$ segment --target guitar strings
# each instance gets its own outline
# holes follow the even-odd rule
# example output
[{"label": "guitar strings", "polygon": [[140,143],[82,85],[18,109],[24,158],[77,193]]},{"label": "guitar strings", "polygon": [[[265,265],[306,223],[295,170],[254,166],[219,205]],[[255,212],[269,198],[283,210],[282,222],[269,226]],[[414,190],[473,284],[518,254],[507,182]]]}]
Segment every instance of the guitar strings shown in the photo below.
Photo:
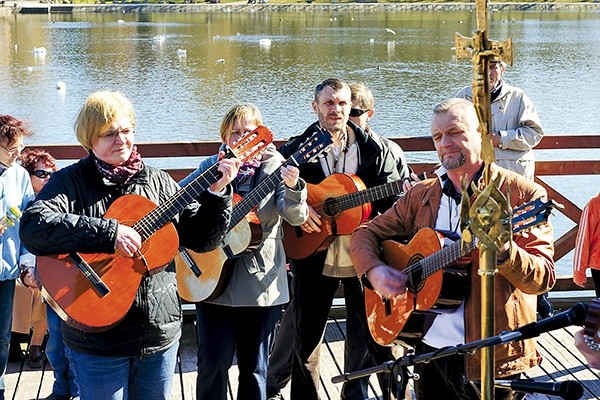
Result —
[{"label": "guitar strings", "polygon": [[[397,180],[374,187],[335,197],[330,198],[323,202],[317,203],[311,206],[317,213],[322,214],[325,210],[326,204],[328,211],[333,211],[333,213],[328,215],[331,216],[348,209],[353,208],[361,204],[365,204],[371,201],[375,201],[392,196],[403,191],[402,190],[403,180]],[[327,200],[333,200],[328,202]]]}]

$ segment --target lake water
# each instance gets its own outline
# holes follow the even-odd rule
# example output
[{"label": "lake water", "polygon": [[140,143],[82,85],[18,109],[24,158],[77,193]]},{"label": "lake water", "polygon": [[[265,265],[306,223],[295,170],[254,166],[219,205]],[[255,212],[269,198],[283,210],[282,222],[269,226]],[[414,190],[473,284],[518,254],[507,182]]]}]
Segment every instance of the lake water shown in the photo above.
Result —
[{"label": "lake water", "polygon": [[[132,100],[137,112],[137,140],[141,142],[217,140],[220,118],[230,106],[239,102],[253,102],[263,110],[265,122],[280,140],[299,133],[316,118],[310,105],[315,85],[327,77],[336,76],[351,81],[363,81],[373,90],[376,100],[376,114],[371,126],[385,136],[419,136],[428,134],[431,109],[437,102],[453,95],[472,80],[470,60],[454,60],[453,51],[455,31],[469,37],[476,26],[475,14],[467,11],[379,12],[286,12],[16,15],[0,19],[0,111],[28,120],[36,134],[28,143],[76,143],[72,126],[78,108],[92,91],[103,89],[119,90]],[[515,62],[505,76],[509,82],[524,89],[535,103],[547,134],[599,134],[600,94],[597,84],[600,73],[600,13],[587,11],[501,11],[490,14],[489,36],[494,39],[513,38]],[[551,184],[566,188],[580,207],[599,190],[600,179],[588,176]],[[538,159],[564,159],[600,157],[595,150],[590,157],[590,152],[536,153]],[[409,162],[436,160],[434,154],[409,154]],[[569,230],[569,223],[557,219],[557,231]],[[46,49],[45,57],[33,51],[40,46]],[[67,90],[56,90],[57,82],[63,82]],[[187,57],[178,56],[178,49],[186,50]]]}]

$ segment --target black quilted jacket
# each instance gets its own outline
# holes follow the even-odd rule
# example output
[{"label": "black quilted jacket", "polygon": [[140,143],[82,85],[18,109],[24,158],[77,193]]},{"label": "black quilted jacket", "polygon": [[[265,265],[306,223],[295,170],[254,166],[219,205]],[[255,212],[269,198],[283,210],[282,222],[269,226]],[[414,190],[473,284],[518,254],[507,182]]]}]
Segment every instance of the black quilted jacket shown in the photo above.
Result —
[{"label": "black quilted jacket", "polygon": [[[88,157],[57,172],[23,214],[20,232],[23,243],[33,254],[40,255],[69,253],[75,251],[83,253],[114,253],[116,244],[117,219],[101,218],[115,199],[126,194],[138,194],[160,205],[180,188],[166,172],[147,166],[124,185],[107,184]],[[63,334],[66,345],[83,353],[102,355],[139,356],[167,348],[180,338],[181,332],[181,305],[177,294],[174,263],[172,263],[163,271],[143,278],[132,306],[126,316],[119,324],[107,331],[99,333],[84,332],[63,323]],[[205,192],[200,195],[200,199],[187,206],[174,220],[181,244],[194,250],[204,252],[216,247],[222,239],[229,223],[231,208],[230,196],[224,198]]]}]

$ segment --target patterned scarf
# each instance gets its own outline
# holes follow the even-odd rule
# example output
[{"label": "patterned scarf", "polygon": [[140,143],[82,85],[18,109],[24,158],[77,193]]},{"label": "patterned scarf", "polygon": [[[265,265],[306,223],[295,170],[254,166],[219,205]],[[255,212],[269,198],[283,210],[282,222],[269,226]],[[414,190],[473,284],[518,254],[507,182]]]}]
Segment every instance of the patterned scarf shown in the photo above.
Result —
[{"label": "patterned scarf", "polygon": [[240,166],[236,180],[238,184],[242,184],[250,178],[255,174],[258,167],[260,166],[262,157],[259,156],[245,162]]},{"label": "patterned scarf", "polygon": [[91,153],[96,166],[103,177],[109,181],[116,184],[125,184],[137,173],[143,169],[143,164],[139,153],[136,146],[133,146],[130,158],[125,162],[118,166],[114,166],[101,160]]}]

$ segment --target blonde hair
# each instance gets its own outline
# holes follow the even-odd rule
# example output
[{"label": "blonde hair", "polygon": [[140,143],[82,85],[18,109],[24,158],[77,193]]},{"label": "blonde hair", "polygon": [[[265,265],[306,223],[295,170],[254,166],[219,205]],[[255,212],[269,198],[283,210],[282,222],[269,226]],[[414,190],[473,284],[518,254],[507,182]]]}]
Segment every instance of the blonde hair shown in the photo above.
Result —
[{"label": "blonde hair", "polygon": [[74,126],[77,139],[82,146],[87,150],[91,150],[93,141],[102,135],[111,124],[120,116],[128,116],[133,126],[135,126],[135,121],[134,110],[132,104],[124,95],[119,92],[105,91],[98,91],[91,94],[84,103],[79,112]]},{"label": "blonde hair", "polygon": [[262,115],[257,106],[251,103],[242,103],[244,104],[239,104],[232,107],[228,110],[222,120],[220,127],[220,137],[223,143],[228,143],[232,132],[232,128],[236,121],[244,120],[257,125],[258,126],[263,125]]},{"label": "blonde hair", "polygon": [[351,101],[358,104],[363,110],[370,110],[374,109],[374,98],[372,93],[370,89],[364,84],[359,82],[349,84],[351,91]]}]

